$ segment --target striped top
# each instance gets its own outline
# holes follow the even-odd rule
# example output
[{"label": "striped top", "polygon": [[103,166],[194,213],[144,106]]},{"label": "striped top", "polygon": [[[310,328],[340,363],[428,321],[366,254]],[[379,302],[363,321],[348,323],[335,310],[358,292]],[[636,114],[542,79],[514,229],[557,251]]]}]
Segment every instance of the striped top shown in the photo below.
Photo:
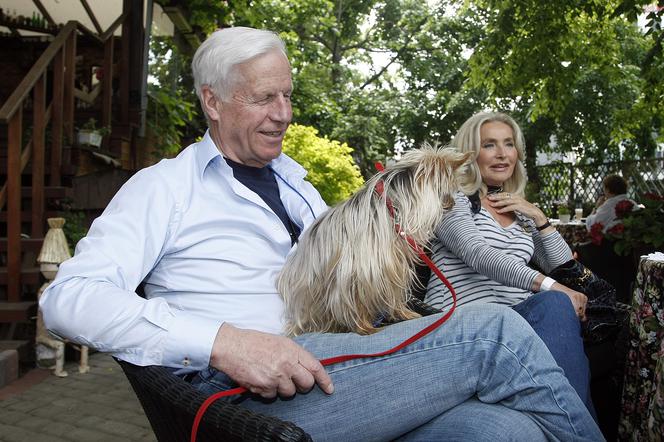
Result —
[{"label": "striped top", "polygon": [[[457,306],[472,303],[494,303],[514,305],[532,295],[531,289],[538,272],[527,266],[531,259],[546,273],[573,258],[571,251],[558,232],[543,234],[536,230],[534,222],[518,213],[514,223],[507,227],[502,227],[484,207],[477,215],[471,212],[470,202],[464,194],[458,193],[455,198],[455,206],[443,219],[436,229],[436,238],[431,246],[432,259],[444,274],[457,292]],[[452,298],[446,286],[432,273],[427,289],[425,301],[435,307],[447,310],[452,304]]]}]

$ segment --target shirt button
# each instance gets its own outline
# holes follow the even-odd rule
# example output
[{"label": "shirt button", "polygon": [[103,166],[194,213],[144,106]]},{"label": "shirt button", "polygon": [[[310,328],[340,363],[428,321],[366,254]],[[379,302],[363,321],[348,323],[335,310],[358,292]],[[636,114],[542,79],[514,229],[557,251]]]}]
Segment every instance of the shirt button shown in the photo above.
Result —
[{"label": "shirt button", "polygon": [[184,358],[182,362],[183,366],[187,367],[189,366],[191,362],[190,362],[189,358]]}]

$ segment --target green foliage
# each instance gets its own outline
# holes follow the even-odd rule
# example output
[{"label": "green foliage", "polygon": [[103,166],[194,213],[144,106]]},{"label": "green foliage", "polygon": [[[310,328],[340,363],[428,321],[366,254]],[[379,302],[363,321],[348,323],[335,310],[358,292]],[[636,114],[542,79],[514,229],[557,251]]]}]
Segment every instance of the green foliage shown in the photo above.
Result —
[{"label": "green foliage", "polygon": [[354,163],[351,155],[352,150],[347,144],[319,136],[315,128],[293,124],[289,128],[286,134],[283,147],[284,152],[298,162],[308,171],[307,180],[311,182],[328,204],[332,205],[347,198],[364,183],[358,167]]},{"label": "green foliage", "polygon": [[184,98],[182,92],[177,90],[171,93],[169,93],[160,88],[151,88],[148,92],[150,99],[148,103],[148,118],[147,122],[156,140],[154,155],[158,158],[171,157],[177,154],[182,147],[182,140],[184,133],[184,129],[193,118],[196,113],[196,109],[195,104]]},{"label": "green foliage", "polygon": [[624,255],[628,255],[634,251],[653,250],[660,250],[664,244],[664,196],[654,194],[650,193],[643,196],[641,202],[644,207],[638,210],[632,210],[626,213],[622,218],[622,223],[615,226],[607,231],[607,237],[614,239],[614,249],[617,254]]},{"label": "green foliage", "polygon": [[174,156],[195,137],[204,131],[206,124],[202,115],[198,111],[198,101],[193,90],[193,81],[191,77],[190,66],[192,54],[185,54],[180,50],[171,37],[155,37],[151,40],[149,72],[152,80],[148,85],[148,107],[146,120],[151,132],[155,139],[155,150],[153,154],[157,159]]},{"label": "green foliage", "polygon": [[[647,56],[654,51],[654,57],[661,63],[661,48],[637,28],[635,11],[646,2],[623,2],[612,0],[542,2],[534,0],[478,0],[471,3],[485,10],[486,38],[481,41],[470,60],[470,85],[487,89],[491,99],[498,101],[512,101],[512,106],[532,124],[543,118],[550,122],[548,133],[535,136],[539,141],[538,150],[550,150],[549,141],[552,135],[557,140],[556,151],[574,151],[583,159],[620,159],[624,146],[626,158],[646,157],[652,154],[661,132],[664,110],[663,100],[664,80],[660,70],[653,76],[652,68],[644,69]],[[627,10],[631,11],[627,18],[622,14]]]},{"label": "green foliage", "polygon": [[[538,0],[353,0],[236,0],[232,2],[209,2],[202,0],[185,0],[195,26],[207,32],[221,26],[242,25],[275,30],[285,40],[293,69],[294,86],[293,105],[294,122],[319,129],[320,134],[354,147],[353,157],[365,177],[373,173],[373,162],[392,156],[396,150],[414,147],[425,141],[448,142],[464,120],[477,111],[487,109],[507,111],[519,121],[526,135],[527,163],[531,180],[536,181],[534,163],[538,152],[575,152],[581,162],[651,157],[658,143],[664,142],[664,58],[662,54],[662,9],[647,12],[645,31],[637,26],[637,18],[651,0],[563,0],[545,3]],[[186,62],[174,75],[171,71],[155,75],[176,82],[160,81],[169,96],[195,103]],[[200,114],[189,125],[179,126],[184,138],[203,131],[204,123]],[[186,121],[188,116],[175,112],[174,120]],[[166,60],[167,48],[163,48],[161,60]],[[180,87],[181,96],[172,92]]]},{"label": "green foliage", "polygon": [[84,125],[82,125],[80,129],[98,133],[99,135],[103,136],[107,135],[111,133],[111,128],[108,126],[101,127],[97,127],[97,122],[95,118],[89,118]]},{"label": "green foliage", "polygon": [[87,219],[83,211],[67,209],[61,214],[65,219],[65,223],[62,227],[66,237],[71,255],[73,256],[76,245],[81,239],[87,235],[88,229]]}]

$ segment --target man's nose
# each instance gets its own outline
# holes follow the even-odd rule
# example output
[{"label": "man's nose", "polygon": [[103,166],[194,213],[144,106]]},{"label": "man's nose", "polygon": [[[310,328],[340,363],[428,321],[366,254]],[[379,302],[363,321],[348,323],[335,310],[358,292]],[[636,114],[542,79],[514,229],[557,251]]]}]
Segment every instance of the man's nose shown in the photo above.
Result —
[{"label": "man's nose", "polygon": [[292,110],[291,103],[289,98],[283,95],[279,95],[272,103],[270,118],[275,121],[289,123],[292,117]]}]

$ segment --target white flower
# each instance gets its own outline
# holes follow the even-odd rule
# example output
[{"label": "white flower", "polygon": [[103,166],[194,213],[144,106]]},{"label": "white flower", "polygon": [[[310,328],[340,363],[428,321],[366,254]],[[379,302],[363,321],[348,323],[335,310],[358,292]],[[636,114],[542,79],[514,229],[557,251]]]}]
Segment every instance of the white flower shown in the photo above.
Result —
[{"label": "white flower", "polygon": [[655,342],[657,337],[657,336],[655,331],[652,331],[647,334],[646,341],[647,344],[651,344]]}]

